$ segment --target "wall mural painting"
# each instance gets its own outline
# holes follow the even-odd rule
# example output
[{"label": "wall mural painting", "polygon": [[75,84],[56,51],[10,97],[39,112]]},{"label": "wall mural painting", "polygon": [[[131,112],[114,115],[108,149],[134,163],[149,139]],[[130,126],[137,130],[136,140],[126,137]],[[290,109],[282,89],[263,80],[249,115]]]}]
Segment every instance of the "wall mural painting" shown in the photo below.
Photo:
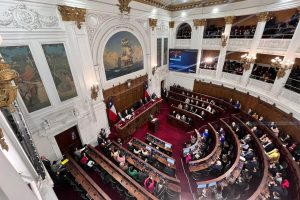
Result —
[{"label": "wall mural painting", "polygon": [[64,46],[61,42],[60,44],[44,44],[42,45],[48,64],[49,67],[55,84],[61,101],[64,101],[77,96],[77,94],[72,74],[70,68],[68,60]]},{"label": "wall mural painting", "polygon": [[103,57],[106,79],[109,80],[143,69],[143,51],[141,45],[138,40],[134,35],[126,31],[122,31],[115,34],[110,38],[106,44]]},{"label": "wall mural painting", "polygon": [[50,102],[42,81],[36,66],[30,50],[28,46],[8,46],[6,47],[0,47],[0,53],[7,63],[11,65],[11,68],[15,70],[19,73],[19,77],[14,81],[18,86],[18,90],[23,100],[25,105],[27,108],[28,112],[31,112],[50,106]]}]

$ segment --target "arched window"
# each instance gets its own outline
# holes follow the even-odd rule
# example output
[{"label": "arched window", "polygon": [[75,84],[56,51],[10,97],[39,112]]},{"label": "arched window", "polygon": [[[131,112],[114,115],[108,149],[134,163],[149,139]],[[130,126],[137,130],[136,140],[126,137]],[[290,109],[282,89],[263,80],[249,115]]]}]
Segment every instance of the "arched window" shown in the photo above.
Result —
[{"label": "arched window", "polygon": [[190,25],[188,23],[185,23],[181,24],[178,28],[176,36],[176,39],[191,39],[191,34],[192,30]]}]

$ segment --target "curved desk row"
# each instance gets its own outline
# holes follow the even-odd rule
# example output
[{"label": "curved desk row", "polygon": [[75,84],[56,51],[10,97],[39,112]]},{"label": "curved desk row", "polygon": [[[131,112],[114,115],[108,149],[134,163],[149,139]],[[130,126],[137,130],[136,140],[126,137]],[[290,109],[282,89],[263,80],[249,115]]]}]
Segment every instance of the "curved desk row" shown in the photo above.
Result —
[{"label": "curved desk row", "polygon": [[145,139],[147,141],[151,143],[155,146],[160,148],[161,149],[169,155],[172,155],[172,144],[169,143],[149,133],[147,133]]},{"label": "curved desk row", "polygon": [[175,159],[163,153],[149,145],[136,138],[132,138],[129,142],[131,142],[133,146],[134,146],[139,149],[144,147],[145,148],[149,151],[151,151],[151,154],[153,158],[154,158],[161,163],[166,166],[169,164],[170,164],[170,168],[175,169],[176,169]]},{"label": "curved desk row", "polygon": [[189,171],[191,172],[195,172],[207,169],[208,168],[214,164],[218,159],[221,154],[222,149],[221,148],[218,133],[210,123],[208,123],[208,128],[213,136],[213,137],[217,138],[215,140],[215,144],[210,153],[206,156],[204,158],[192,161],[189,162]]},{"label": "curved desk row", "polygon": [[89,145],[88,144],[88,148],[87,155],[94,160],[96,164],[100,166],[102,168],[109,174],[126,189],[130,194],[138,199],[144,200],[153,199],[151,200],[156,200],[158,199],[154,196],[143,187],[140,185],[128,175],[117,166],[111,161],[93,147]]},{"label": "curved desk row", "polygon": [[112,141],[112,145],[111,146],[116,148],[123,152],[125,154],[127,162],[134,166],[135,167],[139,170],[145,170],[145,172],[152,176],[156,182],[159,182],[161,178],[165,180],[167,183],[167,188],[175,192],[181,192],[180,181],[179,179],[169,176],[161,172],[140,158],[135,155],[131,152],[115,142],[116,141]]},{"label": "curved desk row", "polygon": [[111,200],[111,198],[99,187],[97,183],[95,183],[93,179],[81,168],[71,156],[67,155],[66,154],[66,158],[69,160],[65,165],[68,170],[72,175],[75,179],[77,183],[81,185],[90,197],[94,200]]}]

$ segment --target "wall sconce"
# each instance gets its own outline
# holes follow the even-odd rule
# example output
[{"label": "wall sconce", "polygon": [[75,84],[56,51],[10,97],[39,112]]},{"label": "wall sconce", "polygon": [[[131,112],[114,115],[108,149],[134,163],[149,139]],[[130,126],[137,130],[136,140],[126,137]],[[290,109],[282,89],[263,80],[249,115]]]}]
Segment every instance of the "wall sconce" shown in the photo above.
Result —
[{"label": "wall sconce", "polygon": [[98,96],[99,88],[100,87],[96,84],[97,85],[92,85],[91,88],[91,99],[96,100]]},{"label": "wall sconce", "polygon": [[221,43],[222,47],[228,46],[227,45],[229,36],[228,38],[228,34],[224,33],[222,33],[221,38]]},{"label": "wall sconce", "polygon": [[152,75],[154,76],[156,71],[157,71],[158,66],[154,66],[152,69]]},{"label": "wall sconce", "polygon": [[288,60],[284,62],[283,61],[283,60],[278,57],[274,58],[276,59],[271,59],[271,66],[275,68],[277,71],[278,69],[277,76],[278,79],[284,77],[285,75],[285,71],[289,69],[292,69],[294,64],[294,62],[293,62],[289,60]]},{"label": "wall sconce", "polygon": [[149,18],[149,25],[152,29],[153,32],[154,29],[157,25],[157,19]]},{"label": "wall sconce", "polygon": [[13,112],[16,109],[14,109],[12,104],[15,100],[17,96],[17,89],[18,87],[13,85],[12,82],[13,80],[19,76],[17,72],[14,70],[10,69],[10,65],[6,63],[5,62],[0,53],[0,108],[7,107]]},{"label": "wall sconce", "polygon": [[256,56],[247,54],[245,54],[241,56],[241,60],[239,60],[243,63],[243,67],[245,71],[249,70],[252,63],[253,64],[254,64],[256,59]]},{"label": "wall sconce", "polygon": [[118,0],[119,2],[120,3],[116,5],[118,6],[121,13],[122,14],[126,12],[128,15],[130,12],[131,6],[130,8],[129,3],[132,1],[130,0]]}]

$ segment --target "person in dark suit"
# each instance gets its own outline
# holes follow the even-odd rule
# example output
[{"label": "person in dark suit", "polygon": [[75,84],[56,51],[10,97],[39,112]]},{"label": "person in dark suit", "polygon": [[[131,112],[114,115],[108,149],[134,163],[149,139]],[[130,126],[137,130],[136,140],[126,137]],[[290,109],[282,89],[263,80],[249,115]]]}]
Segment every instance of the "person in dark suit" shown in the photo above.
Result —
[{"label": "person in dark suit", "polygon": [[144,183],[145,179],[149,176],[144,172],[146,171],[142,170],[140,171],[138,171],[137,181],[140,183]]},{"label": "person in dark suit", "polygon": [[139,105],[141,108],[144,104],[143,100],[141,99],[140,98]]},{"label": "person in dark suit", "polygon": [[122,112],[118,112],[118,115],[117,113],[119,120],[125,121],[123,120],[125,120],[121,113]]}]

